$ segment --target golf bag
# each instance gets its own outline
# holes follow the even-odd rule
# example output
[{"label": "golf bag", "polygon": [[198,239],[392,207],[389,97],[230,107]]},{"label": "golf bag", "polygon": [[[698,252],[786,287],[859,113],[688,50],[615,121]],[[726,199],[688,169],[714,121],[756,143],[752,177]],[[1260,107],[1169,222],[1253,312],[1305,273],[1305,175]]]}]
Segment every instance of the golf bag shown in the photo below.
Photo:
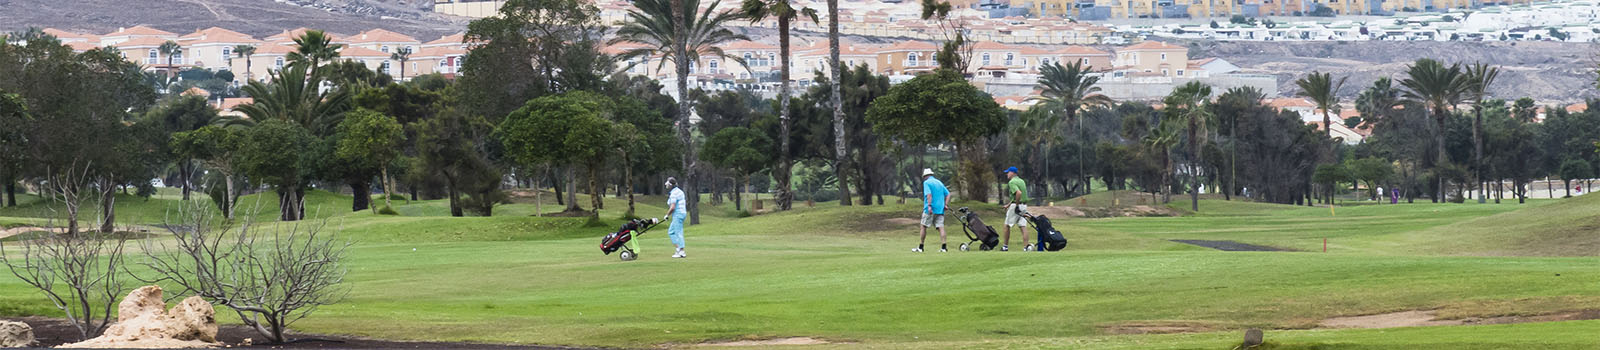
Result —
[{"label": "golf bag", "polygon": [[963,243],[960,247],[961,251],[966,251],[970,249],[970,243],[979,243],[978,249],[985,251],[992,250],[999,244],[999,236],[994,228],[985,224],[978,216],[977,213],[971,211],[966,206],[958,209],[962,215],[957,216],[958,220],[962,222],[963,231],[971,241],[968,243]]},{"label": "golf bag", "polygon": [[625,261],[633,260],[637,255],[635,251],[635,245],[631,243],[634,237],[647,231],[654,226],[659,224],[660,220],[653,218],[647,219],[637,219],[631,220],[625,223],[615,232],[609,234],[603,238],[600,248],[603,253],[607,255],[622,249],[620,257]]},{"label": "golf bag", "polygon": [[1058,251],[1066,247],[1068,242],[1062,233],[1053,228],[1049,219],[1042,215],[1035,216],[1027,216],[1037,231],[1037,238],[1038,242],[1036,246],[1036,251]]}]

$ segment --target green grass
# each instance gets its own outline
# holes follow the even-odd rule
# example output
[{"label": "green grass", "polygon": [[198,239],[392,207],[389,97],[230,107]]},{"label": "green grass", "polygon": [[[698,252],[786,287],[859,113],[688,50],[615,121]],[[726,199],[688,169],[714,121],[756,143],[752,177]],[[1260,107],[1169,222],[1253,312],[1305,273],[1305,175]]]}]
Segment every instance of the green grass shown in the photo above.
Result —
[{"label": "green grass", "polygon": [[[1600,321],[1363,330],[1312,330],[1322,318],[1413,310],[1434,310],[1446,318],[1534,315],[1600,309],[1600,261],[1582,243],[1595,241],[1600,196],[1525,204],[1408,204],[1327,208],[1206,200],[1198,213],[1180,217],[1087,219],[1055,219],[1073,244],[1063,253],[980,252],[914,253],[917,203],[847,207],[829,203],[737,219],[731,203],[705,207],[702,225],[688,227],[689,259],[673,260],[663,226],[642,236],[642,259],[627,263],[599,253],[596,240],[617,225],[627,202],[607,195],[601,217],[606,227],[583,227],[584,217],[533,217],[535,205],[527,200],[499,207],[493,217],[449,218],[445,201],[394,202],[400,217],[348,211],[350,198],[316,191],[308,201],[320,204],[329,225],[357,244],[350,249],[349,298],[296,324],[299,331],[397,339],[633,347],[753,338],[808,336],[849,343],[804,348],[1014,349],[1019,348],[1112,349],[1227,349],[1237,344],[1241,328],[1265,327],[1275,349],[1593,349]],[[48,302],[13,279],[0,279],[0,315],[55,315]],[[1229,240],[1297,249],[1305,252],[1223,252],[1175,243],[1171,239]],[[1193,327],[1201,333],[1166,335],[1114,335],[1109,329],[1131,323]],[[657,217],[665,212],[663,197],[640,197],[635,207],[639,217]],[[155,213],[176,201],[123,201],[130,213]],[[956,203],[973,208],[994,225],[1001,220],[994,204]],[[0,225],[37,220],[21,211],[0,211]],[[966,240],[951,218],[951,248]],[[543,212],[561,211],[546,193]],[[1112,192],[1103,192],[1085,200],[1109,202]],[[1319,253],[1322,238],[1329,238],[1331,253]]]}]

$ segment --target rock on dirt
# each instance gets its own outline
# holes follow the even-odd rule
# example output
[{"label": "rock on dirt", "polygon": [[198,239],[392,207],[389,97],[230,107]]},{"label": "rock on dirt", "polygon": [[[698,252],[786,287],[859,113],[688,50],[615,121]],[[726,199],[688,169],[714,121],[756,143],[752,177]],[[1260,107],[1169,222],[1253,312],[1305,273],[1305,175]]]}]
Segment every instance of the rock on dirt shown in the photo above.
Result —
[{"label": "rock on dirt", "polygon": [[33,344],[35,340],[32,328],[25,323],[8,321],[0,321],[0,348],[12,348],[25,347]]},{"label": "rock on dirt", "polygon": [[62,345],[61,348],[207,348],[222,345],[215,340],[218,331],[214,310],[210,304],[197,296],[192,296],[184,300],[170,310],[164,311],[163,292],[159,286],[145,286],[131,292],[119,305],[118,321],[112,325],[99,337],[78,343]]}]

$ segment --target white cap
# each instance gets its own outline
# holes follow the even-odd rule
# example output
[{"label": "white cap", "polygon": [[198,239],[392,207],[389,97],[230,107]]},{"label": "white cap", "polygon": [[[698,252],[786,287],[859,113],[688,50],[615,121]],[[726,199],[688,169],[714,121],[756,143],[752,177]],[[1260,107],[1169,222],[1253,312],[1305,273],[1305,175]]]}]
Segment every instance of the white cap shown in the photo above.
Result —
[{"label": "white cap", "polygon": [[930,176],[934,175],[933,171],[931,169],[927,168],[926,167],[923,171],[922,176]]}]

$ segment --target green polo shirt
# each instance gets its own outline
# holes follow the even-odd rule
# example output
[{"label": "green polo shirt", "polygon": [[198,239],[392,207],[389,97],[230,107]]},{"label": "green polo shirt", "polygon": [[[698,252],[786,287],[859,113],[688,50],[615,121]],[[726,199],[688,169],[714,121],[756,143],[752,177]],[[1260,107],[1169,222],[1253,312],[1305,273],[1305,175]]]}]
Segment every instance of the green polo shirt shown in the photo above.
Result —
[{"label": "green polo shirt", "polygon": [[1017,177],[1013,177],[1008,183],[1005,197],[1009,199],[1013,198],[1013,194],[1020,192],[1020,195],[1017,195],[1017,200],[1012,203],[1025,203],[1029,201],[1026,185],[1023,179],[1019,176]]}]

